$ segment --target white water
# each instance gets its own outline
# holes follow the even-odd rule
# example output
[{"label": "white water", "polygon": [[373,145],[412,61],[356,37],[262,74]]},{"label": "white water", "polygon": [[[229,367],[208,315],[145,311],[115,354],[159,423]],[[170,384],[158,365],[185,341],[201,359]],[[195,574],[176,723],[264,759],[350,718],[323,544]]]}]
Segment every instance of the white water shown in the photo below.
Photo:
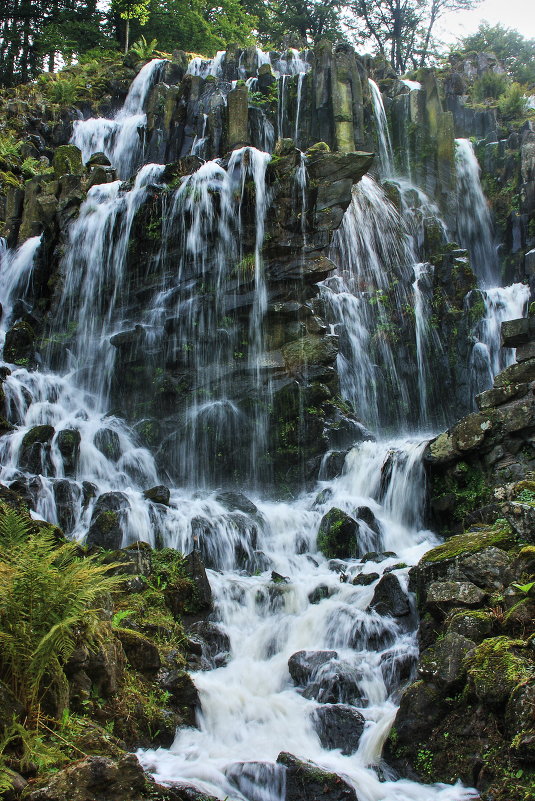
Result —
[{"label": "white water", "polygon": [[515,349],[501,348],[501,325],[504,321],[526,316],[530,292],[529,285],[518,283],[505,287],[496,286],[499,280],[497,255],[491,213],[480,182],[480,168],[471,141],[464,139],[456,139],[456,154],[458,213],[458,231],[462,245],[468,249],[472,266],[480,284],[485,313],[473,332],[474,344],[470,357],[469,368],[470,392],[472,399],[480,392],[491,387],[495,376],[515,360]]},{"label": "white water", "polygon": [[504,321],[517,319],[526,315],[530,294],[529,286],[521,283],[516,283],[509,286],[480,290],[485,309],[485,313],[474,331],[475,341],[470,358],[469,370],[470,380],[470,394],[472,398],[481,392],[491,387],[495,376],[504,369],[515,361],[515,349],[501,347],[501,325]]},{"label": "white water", "polygon": [[456,139],[457,200],[458,201],[457,216],[458,233],[461,245],[469,251],[472,267],[482,288],[493,287],[498,283],[498,264],[491,213],[480,183],[480,169],[471,142],[466,139]]},{"label": "white water", "polygon": [[104,152],[122,180],[129,179],[142,162],[145,129],[147,120],[144,107],[149,92],[157,78],[159,70],[165,60],[155,59],[145,64],[132,83],[123,107],[119,111],[113,119],[99,118],[91,118],[84,121],[78,120],[74,122],[71,142],[81,150],[83,162],[87,162],[94,153]]},{"label": "white water", "polygon": [[[218,625],[231,637],[230,662],[214,670],[194,674],[202,705],[197,729],[180,730],[171,748],[138,752],[142,764],[162,782],[192,781],[204,792],[231,799],[274,799],[282,796],[284,769],[270,767],[281,751],[288,751],[343,776],[357,791],[361,801],[458,800],[474,797],[470,791],[441,785],[424,787],[407,781],[381,783],[373,766],[385,768],[380,759],[381,746],[395,715],[397,691],[390,686],[390,668],[395,673],[400,660],[415,659],[417,651],[411,619],[384,618],[368,608],[377,582],[365,588],[350,583],[360,573],[379,572],[401,560],[413,563],[436,541],[430,532],[420,530],[424,486],[421,459],[422,443],[393,442],[387,443],[366,443],[349,453],[343,477],[323,486],[329,500],[320,503],[310,493],[292,504],[258,503],[266,522],[258,544],[277,572],[289,578],[287,583],[273,584],[268,571],[255,577],[234,572],[210,573]],[[288,658],[297,651],[337,651],[316,677],[322,688],[332,687],[341,673],[351,684],[356,707],[367,719],[357,753],[348,756],[322,748],[313,720],[314,711],[323,705],[294,684],[288,672]],[[320,518],[332,505],[350,512],[364,504],[373,510],[380,525],[379,547],[397,552],[380,563],[352,561],[331,565],[315,551],[315,534]],[[309,595],[320,586],[326,596],[318,604],[309,603]],[[407,587],[407,568],[395,571],[403,587]],[[386,465],[390,465],[390,483],[384,480]],[[340,570],[349,581],[340,583]]]},{"label": "white water", "polygon": [[393,159],[393,149],[387,120],[381,93],[378,86],[372,79],[368,79],[372,97],[372,101],[376,125],[376,131],[379,149],[379,169],[382,177],[389,177],[394,174]]}]

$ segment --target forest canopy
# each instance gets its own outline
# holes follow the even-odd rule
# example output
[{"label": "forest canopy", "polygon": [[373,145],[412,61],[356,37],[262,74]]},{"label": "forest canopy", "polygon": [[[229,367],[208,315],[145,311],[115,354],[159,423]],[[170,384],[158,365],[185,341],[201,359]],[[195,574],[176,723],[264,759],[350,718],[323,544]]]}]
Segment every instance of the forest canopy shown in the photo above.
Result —
[{"label": "forest canopy", "polygon": [[[239,46],[260,45],[263,49],[304,48],[324,39],[348,41],[365,50],[382,55],[399,74],[423,66],[441,52],[435,35],[436,23],[445,13],[477,6],[480,0],[267,0],[261,5],[252,0],[155,0],[0,0],[0,85],[11,86],[33,80],[44,70],[53,71],[61,65],[88,54],[125,50],[141,37],[165,53],[180,49],[210,56],[232,43]],[[514,81],[531,84],[535,81],[534,42],[509,29],[483,23],[478,31],[458,44],[458,52],[491,50],[504,61]]]}]

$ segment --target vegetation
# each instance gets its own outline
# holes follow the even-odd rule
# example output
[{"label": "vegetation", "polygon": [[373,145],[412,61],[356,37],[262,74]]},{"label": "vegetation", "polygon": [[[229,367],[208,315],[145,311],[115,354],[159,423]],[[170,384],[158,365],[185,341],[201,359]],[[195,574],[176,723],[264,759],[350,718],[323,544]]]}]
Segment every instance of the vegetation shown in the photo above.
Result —
[{"label": "vegetation", "polygon": [[479,52],[491,52],[500,60],[505,67],[511,79],[528,86],[535,86],[535,40],[526,38],[517,31],[500,25],[491,26],[488,22],[483,22],[475,33],[460,40],[455,48],[454,55],[468,57]]}]

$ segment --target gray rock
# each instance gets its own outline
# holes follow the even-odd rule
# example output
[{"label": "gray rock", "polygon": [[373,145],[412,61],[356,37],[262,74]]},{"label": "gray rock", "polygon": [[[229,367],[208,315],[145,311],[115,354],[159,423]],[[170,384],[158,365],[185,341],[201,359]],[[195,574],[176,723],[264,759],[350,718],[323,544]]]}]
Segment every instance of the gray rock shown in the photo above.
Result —
[{"label": "gray rock", "polygon": [[312,718],[321,743],[323,748],[330,750],[335,749],[340,749],[342,754],[349,755],[355,752],[358,748],[359,742],[364,729],[365,719],[362,714],[352,707],[345,704],[328,704],[317,707],[312,714]]}]

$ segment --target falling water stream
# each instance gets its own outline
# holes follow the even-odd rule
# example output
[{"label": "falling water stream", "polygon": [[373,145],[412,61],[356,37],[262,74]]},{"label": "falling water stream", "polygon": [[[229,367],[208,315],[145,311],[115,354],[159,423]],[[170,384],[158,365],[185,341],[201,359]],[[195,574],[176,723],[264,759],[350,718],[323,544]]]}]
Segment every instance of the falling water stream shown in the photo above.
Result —
[{"label": "falling water stream", "polygon": [[[171,198],[163,222],[160,258],[165,260],[170,241],[181,244],[175,270],[154,287],[140,325],[147,342],[162,335],[169,314],[178,320],[175,342],[188,345],[188,365],[217,384],[219,394],[204,403],[195,396],[175,446],[185,483],[172,488],[169,508],[149,503],[142,491],[161,480],[152,457],[124,422],[106,412],[115,355],[111,340],[131,324],[120,304],[133,218],[162,176],[162,165],[143,165],[132,186],[115,182],[92,188],[69,232],[69,248],[61,269],[66,278],[58,309],[62,327],[74,326],[73,345],[61,374],[5,365],[6,416],[16,428],[0,438],[1,481],[7,484],[27,482],[35,514],[63,526],[74,539],[84,538],[99,498],[111,492],[121,493],[123,545],[139,540],[190,551],[201,519],[204,533],[199,542],[214,596],[213,622],[229,637],[228,653],[220,653],[216,667],[193,674],[202,701],[196,728],[180,729],[171,748],[139,751],[141,764],[163,782],[190,782],[205,792],[238,801],[283,801],[286,770],[275,761],[282,750],[341,775],[356,789],[359,801],[463,801],[476,795],[459,784],[429,786],[397,779],[380,754],[395,716],[400,690],[414,669],[417,653],[415,604],[408,591],[408,568],[438,541],[424,526],[425,477],[422,462],[423,436],[364,441],[348,451],[341,475],[284,504],[256,496],[254,471],[266,442],[263,415],[247,417],[230,396],[232,377],[226,368],[236,345],[220,299],[250,284],[255,295],[249,322],[250,345],[246,366],[260,392],[270,394],[261,369],[264,352],[263,322],[267,304],[261,250],[270,200],[264,176],[270,155],[250,147],[234,151],[227,165],[212,160],[184,179]],[[345,330],[346,342],[339,365],[342,387],[365,422],[381,433],[386,413],[382,406],[385,387],[396,388],[394,427],[404,429],[411,390],[399,369],[394,340],[388,334],[387,303],[414,308],[420,426],[433,425],[429,341],[426,283],[433,268],[417,261],[417,232],[372,178],[365,177],[357,188],[334,245],[340,269],[322,288],[335,327]],[[143,159],[144,101],[162,62],[153,60],[136,77],[123,108],[113,119],[77,122],[73,138],[87,160],[95,150],[104,150],[121,177],[129,177]],[[210,449],[201,434],[207,415],[231,438],[244,430],[251,441],[249,494],[257,505],[257,512],[229,511],[210,476]],[[1,249],[0,294],[7,329],[14,302],[27,291],[41,242],[34,237],[14,252]],[[316,548],[320,519],[333,507],[352,515],[359,528],[359,553],[354,559],[328,560]],[[401,587],[396,616],[381,615],[371,604],[378,582],[391,571]],[[243,259],[240,225],[246,185],[253,183],[256,230],[252,259]],[[361,734],[347,743],[329,743],[327,734],[339,714],[351,717]],[[29,453],[24,437],[34,425],[53,426],[49,446]],[[79,433],[80,454],[76,469],[69,469],[60,442],[65,431]],[[281,79],[295,74],[301,90],[307,64],[293,52],[281,66]],[[188,69],[191,75],[219,75],[224,53],[209,62],[194,58]],[[201,279],[210,272],[218,290],[198,305]],[[379,375],[369,343],[380,332],[374,347],[381,350],[386,375]],[[388,128],[382,128],[382,168],[389,170]],[[522,290],[509,288],[512,297],[506,313],[520,307]],[[399,292],[388,293],[391,275],[399,276]],[[498,306],[502,297],[487,289],[488,302]],[[232,271],[238,262],[247,276]],[[278,129],[284,131],[284,106]],[[298,133],[300,97],[294,131]]]}]

